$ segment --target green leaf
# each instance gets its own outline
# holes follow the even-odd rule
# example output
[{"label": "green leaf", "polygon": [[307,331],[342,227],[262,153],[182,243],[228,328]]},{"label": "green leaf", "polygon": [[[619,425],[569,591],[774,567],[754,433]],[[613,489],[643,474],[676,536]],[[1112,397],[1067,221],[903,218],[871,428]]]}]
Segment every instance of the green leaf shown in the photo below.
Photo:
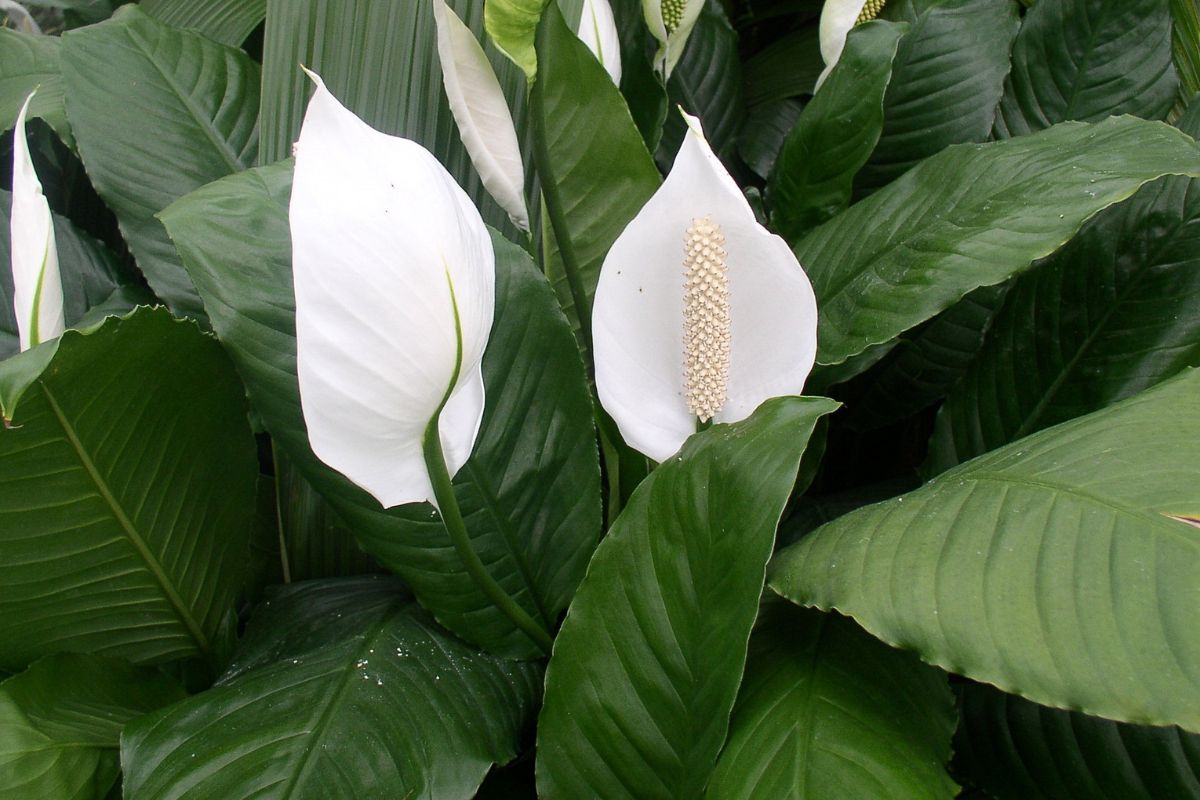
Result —
[{"label": "green leaf", "polygon": [[[262,147],[258,164],[272,164],[291,155],[291,144],[297,140],[312,84],[300,68],[301,64],[319,73],[337,98],[370,125],[383,132],[413,139],[433,152],[480,209],[486,222],[515,238],[520,234],[501,207],[487,194],[463,146],[444,93],[436,42],[436,28],[430,3],[407,0],[268,0],[263,59]],[[484,45],[520,127],[525,117],[524,75],[489,44]],[[450,0],[449,5],[478,36],[483,34],[484,0]]]},{"label": "green leaf", "polygon": [[885,342],[941,312],[976,287],[1000,282],[1060,248],[1097,212],[1132,195],[1142,184],[1167,174],[1199,175],[1197,146],[1189,137],[1164,125],[1122,116],[1097,124],[1065,123],[1035,135],[986,145],[959,145],[924,161],[890,185],[814,230],[796,246],[796,253],[812,281],[820,309],[818,362],[834,365]]},{"label": "green leaf", "polygon": [[892,63],[905,28],[902,24],[874,21],[854,27],[847,37],[844,50],[822,89],[803,111],[798,122],[787,134],[767,187],[773,228],[792,243],[814,226],[826,221],[849,205],[854,177],[875,148],[883,125],[883,98],[892,74]]},{"label": "green leaf", "polygon": [[760,105],[750,111],[738,140],[738,154],[750,169],[760,177],[767,178],[771,175],[786,136],[799,119],[804,106],[797,100],[785,99]]},{"label": "green leaf", "polygon": [[823,70],[824,64],[819,47],[818,29],[816,25],[810,25],[780,37],[747,59],[743,67],[746,101],[751,108],[766,103],[813,93],[816,81]]},{"label": "green leaf", "polygon": [[[549,626],[569,602],[600,533],[599,470],[586,377],[574,341],[545,281],[521,249],[494,235],[497,263],[497,304],[493,333],[483,361],[487,406],[474,454],[458,475],[455,488],[476,548],[498,582],[530,613]],[[162,215],[211,312],[215,329],[229,351],[266,426],[308,480],[329,500],[367,551],[408,581],[423,604],[448,628],[497,652],[532,657],[540,651],[478,589],[465,571],[429,504],[409,505],[385,513],[374,499],[316,459],[308,443],[297,389],[290,245],[287,212],[292,167],[282,164],[246,172],[206,187],[170,208]]]},{"label": "green leaf", "polygon": [[[93,308],[104,307],[111,313],[124,313],[131,309],[133,304],[153,300],[146,292],[136,293],[128,298],[117,293],[120,288],[128,288],[129,276],[125,275],[111,251],[72,225],[67,219],[55,214],[53,220],[63,289],[65,317],[68,325],[77,326]],[[13,296],[13,286],[10,262],[11,193],[0,190],[0,359],[18,353],[19,343]],[[122,302],[130,298],[134,303]]]},{"label": "green leaf", "polygon": [[[0,586],[0,667],[18,670],[44,654],[60,651],[100,653],[148,664],[195,656],[219,661],[253,526],[257,467],[254,441],[248,427],[243,389],[218,343],[190,322],[174,321],[165,311],[143,310],[86,334],[69,331],[58,341],[0,364],[0,401],[9,422],[0,432]],[[24,372],[15,390],[10,378],[30,356],[54,353],[44,372]]]},{"label": "green leaf", "polygon": [[962,723],[955,740],[956,764],[998,800],[1151,800],[1200,797],[1200,736],[1172,727],[1151,727],[1122,724],[1083,714],[1047,708],[979,684],[962,686]]},{"label": "green leaf", "polygon": [[949,471],[916,491],[841,517],[777,555],[769,586],[795,602],[848,613],[874,635],[942,667],[1045,704],[1142,724],[1173,724],[1200,731],[1200,632],[1193,623],[1200,598],[1200,539],[1194,526],[1171,516],[1196,516],[1200,510],[1195,491],[1200,475],[1200,371],[1191,371],[1105,410],[1038,433]]},{"label": "green leaf", "polygon": [[639,487],[596,552],[559,634],[547,673],[545,703],[538,726],[538,793],[545,798],[700,798],[721,748],[746,656],[747,641],[757,612],[765,564],[772,550],[777,522],[795,480],[801,455],[817,420],[837,407],[825,398],[781,398],[766,402],[749,419],[730,425],[717,425],[688,439],[679,455],[660,465]]},{"label": "green leaf", "polygon": [[173,27],[193,30],[217,42],[235,47],[240,46],[265,18],[267,0],[141,0],[140,5],[143,11],[165,24]]},{"label": "green leaf", "polygon": [[1168,177],[1145,187],[1132,199],[1097,216],[1066,247],[1017,280],[991,326],[981,351],[940,410],[931,445],[932,468],[937,472],[1043,428],[1111,405],[1178,373],[1183,367],[1200,365],[1200,181]]},{"label": "green leaf", "polygon": [[73,800],[104,800],[119,776],[118,748],[121,729],[127,722],[185,697],[184,690],[164,675],[151,669],[134,667],[118,659],[79,655],[53,655],[35,662],[27,671],[0,683],[0,794],[13,798],[61,798]]},{"label": "green leaf", "polygon": [[204,319],[204,308],[160,222],[153,216],[179,197],[207,183],[254,164],[257,148],[259,68],[245,53],[216,44],[196,34],[175,30],[157,23],[134,6],[126,6],[109,21],[64,34],[61,54],[71,122],[88,175],[100,196],[115,213],[126,241],[155,293],[178,315]]},{"label": "green leaf", "polygon": [[28,95],[36,88],[37,94],[31,104],[27,115],[45,120],[68,146],[74,146],[74,141],[66,113],[59,56],[61,39],[57,37],[23,33],[0,26],[0,129],[7,130],[13,127],[20,109]]},{"label": "green leaf", "polygon": [[987,141],[1010,66],[1010,51],[1018,26],[1017,8],[1011,0],[945,0],[921,9],[916,1],[901,3],[899,18],[911,24],[910,32],[901,40],[884,103],[884,127],[877,146],[855,182],[860,195],[884,186],[926,158],[956,144]]},{"label": "green leaf", "polygon": [[1021,136],[1066,120],[1098,121],[1111,115],[1130,114],[1150,119],[1163,119],[1176,99],[1178,80],[1172,63],[1171,20],[1167,0],[1063,0],[1039,3],[1027,13],[1013,48],[1011,72],[994,122],[997,137]]},{"label": "green leaf", "polygon": [[[601,264],[613,242],[659,186],[662,180],[622,97],[603,67],[568,27],[556,4],[549,4],[538,29],[537,46],[540,74],[530,93],[530,110],[535,159],[559,259],[547,259],[546,270],[564,310],[585,343],[590,339],[590,309]],[[586,309],[577,308],[576,298],[586,298]]]},{"label": "green leaf", "polygon": [[1186,110],[1195,96],[1200,90],[1200,7],[1195,0],[1169,0],[1172,19],[1172,45],[1173,61],[1179,80],[1178,97],[1175,108],[1180,111]]},{"label": "green leaf", "polygon": [[844,618],[777,604],[766,608],[751,638],[746,674],[733,712],[729,737],[705,796],[710,800],[752,799],[795,800],[817,797],[837,797],[912,800],[955,797],[956,788],[943,767],[950,759],[950,742],[956,720],[954,701],[944,673],[922,664],[916,657],[887,647]]},{"label": "green leaf", "polygon": [[499,49],[521,69],[529,80],[533,80],[537,71],[537,58],[534,41],[538,24],[548,0],[486,0],[484,4],[484,18],[487,34]]},{"label": "green leaf", "polygon": [[368,577],[295,584],[275,591],[253,616],[235,662],[214,688],[129,725],[122,739],[125,799],[170,800],[184,797],[243,798],[470,798],[493,763],[505,763],[517,754],[522,728],[535,710],[542,669],[538,664],[506,661],[478,652],[438,628],[394,578]]}]

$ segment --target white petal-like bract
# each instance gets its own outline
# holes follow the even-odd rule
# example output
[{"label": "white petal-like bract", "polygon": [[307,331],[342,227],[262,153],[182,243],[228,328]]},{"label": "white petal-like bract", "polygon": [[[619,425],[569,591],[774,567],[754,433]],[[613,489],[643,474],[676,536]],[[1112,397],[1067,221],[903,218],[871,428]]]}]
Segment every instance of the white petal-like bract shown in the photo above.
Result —
[{"label": "white petal-like bract", "polygon": [[437,28],[437,46],[447,98],[465,147],[486,189],[520,229],[529,231],[529,216],[524,195],[524,172],[520,149],[511,112],[487,56],[472,32],[443,0],[431,0]]},{"label": "white petal-like bract", "polygon": [[475,206],[434,156],[416,142],[379,133],[349,111],[312,75],[318,87],[310,100],[298,142],[290,211],[296,308],[297,366],[302,409],[315,455],[377,498],[384,507],[434,498],[422,451],[422,434],[445,401],[438,430],[451,476],[469,458],[479,429],[484,403],[481,361],[493,320],[495,289],[494,254],[489,234]]},{"label": "white petal-like bract", "polygon": [[655,60],[656,67],[665,77],[669,77],[682,54],[688,38],[704,6],[705,0],[643,0],[643,15],[652,34],[660,44]]},{"label": "white petal-like bract", "polygon": [[866,6],[869,0],[826,0],[822,10],[819,26],[819,46],[825,65],[816,83],[814,91],[821,86],[839,59],[844,47],[847,36]]},{"label": "white petal-like bract", "polygon": [[61,335],[65,329],[63,294],[52,216],[30,156],[26,135],[26,116],[36,90],[26,98],[17,118],[13,139],[13,185],[10,236],[11,250],[11,264],[14,288],[14,308],[22,351]]},{"label": "white petal-like bract", "polygon": [[689,129],[667,179],[614,243],[603,264],[594,300],[593,329],[597,388],[600,401],[629,445],[659,462],[671,456],[697,428],[698,420],[688,404],[685,371],[685,239],[697,229],[718,228],[724,241],[713,245],[712,259],[724,263],[728,294],[728,359],[724,401],[714,418],[717,423],[743,420],[770,397],[800,394],[815,359],[817,311],[812,286],[786,242],[759,225],[743,194],[707,144],[697,120],[687,116]]},{"label": "white petal-like bract", "polygon": [[609,74],[615,85],[620,86],[622,71],[620,41],[612,10],[608,0],[585,0],[581,14],[578,36],[590,49]]}]

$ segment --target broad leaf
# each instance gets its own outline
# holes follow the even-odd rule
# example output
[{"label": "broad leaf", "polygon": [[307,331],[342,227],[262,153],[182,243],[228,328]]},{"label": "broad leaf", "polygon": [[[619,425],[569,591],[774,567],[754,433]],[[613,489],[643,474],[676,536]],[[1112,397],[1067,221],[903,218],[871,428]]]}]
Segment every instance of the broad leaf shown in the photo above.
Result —
[{"label": "broad leaf", "polygon": [[787,99],[761,104],[750,111],[738,141],[738,154],[750,169],[760,177],[767,178],[771,175],[786,137],[801,116],[803,106],[798,100]]},{"label": "broad leaf", "polygon": [[57,37],[23,33],[0,26],[0,129],[7,130],[13,127],[18,113],[27,96],[36,88],[37,92],[27,115],[45,120],[68,146],[73,146],[74,141],[66,115],[59,55],[61,39]]},{"label": "broad leaf", "polygon": [[[586,377],[567,323],[557,311],[551,291],[523,251],[495,235],[497,262],[497,306],[492,336],[483,362],[487,407],[473,457],[459,473],[456,491],[477,550],[495,578],[526,610],[548,626],[568,604],[600,533],[599,473]],[[447,628],[498,652],[532,657],[539,652],[471,581],[429,505],[409,505],[385,513],[376,501],[316,459],[309,447],[298,396],[287,209],[292,169],[285,164],[250,171],[202,189],[162,215],[211,312],[215,329],[229,351],[267,428],[300,470],[333,505],[368,552],[408,581],[421,601]]]},{"label": "broad leaf", "polygon": [[1142,724],[1174,724],[1200,732],[1200,632],[1193,623],[1200,604],[1200,539],[1194,526],[1178,518],[1200,512],[1195,490],[1200,477],[1200,371],[1191,371],[1103,411],[1045,430],[960,466],[911,493],[843,516],[778,554],[770,586],[793,601],[849,614],[876,636],[944,668],[1050,705]]},{"label": "broad leaf", "polygon": [[[586,46],[572,33],[555,3],[548,6],[538,29],[537,46],[540,74],[531,91],[530,106],[535,158],[559,259],[548,259],[546,269],[562,306],[586,343],[590,338],[590,307],[601,265],[612,243],[659,186],[662,181],[619,91]],[[575,297],[587,297],[585,310],[576,308]]]},{"label": "broad leaf", "polygon": [[366,578],[298,583],[275,591],[253,616],[234,663],[214,688],[129,725],[121,741],[125,799],[158,800],[197,796],[238,800],[253,798],[470,798],[493,763],[505,763],[517,754],[521,731],[536,706],[542,669],[538,664],[506,661],[480,653],[438,628],[394,578]]},{"label": "broad leaf", "polygon": [[1134,198],[1095,217],[1077,237],[1047,261],[1017,280],[989,331],[984,346],[939,413],[931,447],[932,469],[939,471],[1035,431],[1096,410],[1133,395],[1190,366],[1200,365],[1200,181],[1169,177],[1144,187]]},{"label": "broad leaf", "polygon": [[267,0],[141,0],[140,8],[163,23],[173,27],[193,30],[215,41],[235,47],[240,46],[265,18]]},{"label": "broad leaf", "polygon": [[1155,120],[1164,117],[1175,101],[1178,82],[1172,62],[1171,21],[1167,0],[1061,0],[1037,4],[1028,11],[1013,48],[1012,69],[994,122],[997,137],[1024,135],[1066,120],[1098,121],[1111,115],[1129,114]]},{"label": "broad leaf", "polygon": [[912,26],[900,44],[884,104],[884,126],[878,144],[855,183],[859,193],[873,191],[897,178],[917,163],[955,144],[987,141],[1010,64],[1009,55],[1018,24],[1016,3],[1012,0],[954,0],[925,4],[911,0],[899,4],[900,12],[894,16]]},{"label": "broad leaf", "polygon": [[967,684],[961,688],[962,721],[955,739],[956,765],[998,800],[1159,800],[1163,798],[1192,798],[1200,796],[1200,735],[1186,733],[1175,727],[1134,726],[1072,712],[1047,708],[980,684]]},{"label": "broad leaf", "polygon": [[767,199],[772,212],[772,225],[788,242],[795,242],[812,227],[826,221],[849,205],[854,177],[874,149],[883,125],[883,98],[892,74],[892,64],[905,26],[878,20],[856,27],[849,33],[843,53],[824,84],[785,139],[769,181]]},{"label": "broad leaf", "polygon": [[1187,109],[1195,95],[1200,92],[1200,9],[1194,0],[1169,0],[1172,22],[1172,43],[1173,61],[1179,80],[1178,96],[1174,110],[1181,112]]},{"label": "broad leaf", "polygon": [[61,798],[73,800],[104,800],[119,777],[118,745],[121,731],[126,722],[186,697],[184,690],[161,673],[151,669],[134,667],[118,659],[79,655],[53,655],[37,661],[28,670],[0,684],[0,794],[14,798]]},{"label": "broad leaf", "polygon": [[796,246],[796,253],[811,278],[821,311],[817,361],[834,365],[893,338],[945,309],[975,287],[999,283],[1062,246],[1095,213],[1132,195],[1142,184],[1166,174],[1200,175],[1200,150],[1190,138],[1166,125],[1124,117],[1095,124],[1065,123],[1038,134],[989,145],[959,145],[928,159],[885,188],[813,231]]},{"label": "broad leaf", "polygon": [[[253,519],[257,468],[254,442],[247,423],[243,389],[217,342],[199,331],[194,323],[172,320],[165,311],[142,310],[86,334],[68,331],[63,337],[0,364],[0,404],[8,421],[0,433],[0,553],[0,667],[17,670],[44,654],[62,651],[100,653],[149,664],[195,656],[217,662],[223,655],[235,593],[239,586]],[[31,359],[50,359],[44,370],[27,368]]]},{"label": "broad leaf", "polygon": [[[129,311],[133,304],[122,304],[122,294],[113,295],[121,288],[127,288],[135,302],[148,302],[152,299],[147,292],[132,289],[129,285],[131,278],[119,267],[116,257],[104,246],[76,228],[64,218],[54,214],[53,218],[63,290],[65,317],[68,325],[75,326],[94,308],[105,306],[109,314]],[[9,265],[11,256],[9,244],[11,193],[0,190],[0,359],[18,353],[19,345],[13,299],[13,280]]]},{"label": "broad leaf", "polygon": [[487,34],[500,50],[522,70],[528,79],[533,80],[537,71],[537,57],[534,44],[536,29],[548,0],[486,0],[484,7],[484,18]]},{"label": "broad leaf", "polygon": [[642,483],[598,549],[557,638],[547,674],[545,703],[538,726],[538,793],[545,798],[693,798],[701,796],[722,745],[746,656],[747,641],[757,612],[766,561],[770,554],[780,513],[795,480],[800,457],[817,420],[837,406],[824,398],[781,398],[767,401],[749,419],[730,425],[718,425],[689,439],[678,455],[663,463]]},{"label": "broad leaf", "polygon": [[252,165],[257,157],[259,68],[245,53],[218,45],[201,36],[165,27],[130,5],[107,22],[70,32],[63,37],[62,62],[72,125],[88,175],[104,201],[116,214],[126,241],[155,293],[177,314],[204,319],[204,308],[160,222],[153,216],[176,199],[209,182]]},{"label": "broad leaf", "polygon": [[730,734],[705,797],[709,800],[768,798],[776,800],[834,797],[911,800],[955,797],[956,787],[945,772],[957,714],[945,674],[923,664],[913,656],[887,647],[844,618],[777,604],[766,609],[751,638],[749,659],[730,725]]},{"label": "broad leaf", "polygon": [[761,104],[813,93],[816,81],[823,69],[824,64],[819,48],[818,29],[816,25],[810,25],[780,37],[747,59],[743,66],[746,101],[752,108]]}]

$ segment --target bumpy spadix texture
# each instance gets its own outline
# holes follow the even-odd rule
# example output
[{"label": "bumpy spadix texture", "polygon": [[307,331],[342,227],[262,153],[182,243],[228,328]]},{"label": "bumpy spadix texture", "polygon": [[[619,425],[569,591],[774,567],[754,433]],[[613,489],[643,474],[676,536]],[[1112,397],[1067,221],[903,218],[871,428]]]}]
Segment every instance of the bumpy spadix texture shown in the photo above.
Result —
[{"label": "bumpy spadix texture", "polygon": [[29,153],[26,135],[26,119],[29,106],[35,93],[31,93],[26,99],[18,115],[13,138],[13,185],[10,234],[12,271],[14,288],[14,308],[22,351],[60,335],[65,331],[63,295],[55,237],[51,213]]},{"label": "bumpy spadix texture", "polygon": [[847,35],[856,24],[874,19],[884,8],[887,0],[825,0],[819,26],[819,40],[821,53],[826,66],[815,83],[818,90],[822,85],[843,51]]},{"label": "bumpy spadix texture", "polygon": [[617,424],[626,442],[657,461],[668,459],[697,428],[699,418],[710,415],[717,423],[743,420],[769,397],[800,394],[814,361],[816,346],[816,306],[810,282],[785,242],[759,225],[743,195],[704,139],[698,120],[687,116],[689,130],[666,181],[615,241],[601,269],[593,310],[593,332],[597,388],[601,403]]},{"label": "bumpy spadix texture", "polygon": [[290,213],[296,305],[297,365],[302,406],[312,448],[317,456],[377,498],[384,507],[434,498],[421,447],[423,433],[444,400],[439,429],[449,471],[453,475],[469,458],[482,418],[484,403],[481,361],[492,324],[494,304],[494,256],[490,238],[477,210],[434,156],[417,143],[377,132],[340,104],[315,75],[318,86],[308,106],[298,143]]},{"label": "bumpy spadix texture", "polygon": [[487,56],[472,32],[442,0],[431,0],[437,27],[437,45],[444,86],[451,111],[466,149],[485,187],[514,223],[523,230],[529,231],[529,218],[524,196],[524,169],[513,119],[505,97]]},{"label": "bumpy spadix texture", "polygon": [[620,85],[622,73],[620,42],[612,10],[608,0],[585,0],[581,14],[578,35],[605,68],[616,85]]},{"label": "bumpy spadix texture", "polygon": [[656,69],[668,77],[681,56],[689,36],[704,6],[705,0],[643,0],[643,15],[651,32],[660,44],[655,60]]}]

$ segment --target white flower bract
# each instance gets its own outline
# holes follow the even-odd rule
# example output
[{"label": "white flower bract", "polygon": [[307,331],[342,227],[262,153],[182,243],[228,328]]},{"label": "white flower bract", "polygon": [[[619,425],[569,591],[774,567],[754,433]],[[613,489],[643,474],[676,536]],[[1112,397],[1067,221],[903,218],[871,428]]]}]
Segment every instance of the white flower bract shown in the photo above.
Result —
[{"label": "white flower bract", "polygon": [[597,391],[601,402],[630,446],[660,462],[674,454],[697,428],[698,418],[710,414],[717,423],[741,421],[770,397],[800,394],[815,359],[817,310],[811,284],[786,242],[759,225],[746,199],[706,142],[698,120],[687,116],[688,130],[669,176],[615,242],[602,265],[592,312]]},{"label": "white flower bract", "polygon": [[312,75],[318,87],[309,103],[298,142],[290,211],[296,308],[297,367],[302,408],[314,454],[377,498],[384,507],[434,498],[422,450],[422,435],[442,404],[440,438],[451,476],[466,462],[474,446],[485,406],[481,362],[493,321],[495,288],[494,255],[490,236],[476,208],[435,157],[416,142],[379,133],[349,111]]},{"label": "white flower bract", "polygon": [[643,15],[652,34],[660,44],[655,60],[656,67],[665,77],[669,77],[682,54],[688,38],[704,6],[704,0],[643,0]]},{"label": "white flower bract", "polygon": [[612,10],[608,0],[585,0],[581,14],[578,36],[586,44],[609,74],[615,85],[620,86],[622,72],[620,41]]}]

